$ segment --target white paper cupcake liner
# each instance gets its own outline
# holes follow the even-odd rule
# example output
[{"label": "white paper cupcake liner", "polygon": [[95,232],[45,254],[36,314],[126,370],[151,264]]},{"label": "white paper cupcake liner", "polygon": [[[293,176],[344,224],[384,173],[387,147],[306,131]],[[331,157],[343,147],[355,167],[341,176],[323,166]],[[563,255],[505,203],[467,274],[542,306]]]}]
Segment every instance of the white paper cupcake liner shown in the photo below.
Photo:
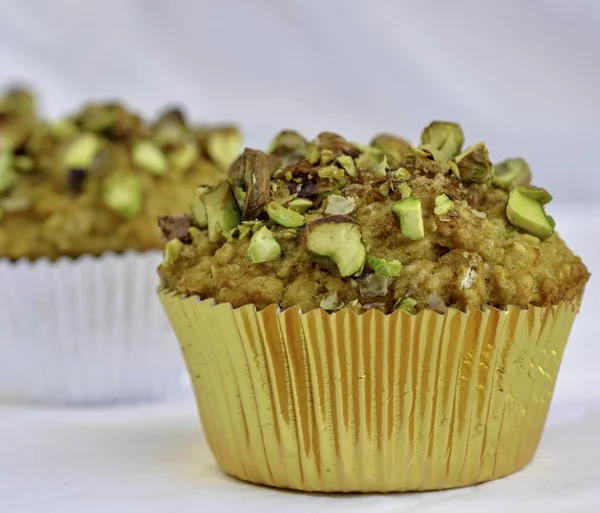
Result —
[{"label": "white paper cupcake liner", "polygon": [[155,292],[157,284],[156,269],[161,257],[159,252],[107,254],[100,257],[62,258],[55,262],[43,259],[32,262],[21,260],[14,263],[0,259],[0,398],[16,401],[81,404],[152,401],[185,394],[189,389],[189,381],[178,345]]}]

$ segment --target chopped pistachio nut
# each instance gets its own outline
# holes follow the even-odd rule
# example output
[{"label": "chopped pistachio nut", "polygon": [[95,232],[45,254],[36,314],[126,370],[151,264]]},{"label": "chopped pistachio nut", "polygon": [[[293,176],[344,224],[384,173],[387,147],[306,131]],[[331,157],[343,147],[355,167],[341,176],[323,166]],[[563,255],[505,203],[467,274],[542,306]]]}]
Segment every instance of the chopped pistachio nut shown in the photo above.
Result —
[{"label": "chopped pistachio nut", "polygon": [[286,230],[285,230],[281,236],[283,238],[287,240],[292,240],[296,238],[298,234],[297,230],[291,228]]},{"label": "chopped pistachio nut", "polygon": [[304,234],[304,244],[314,261],[334,274],[343,277],[354,275],[362,269],[366,258],[366,250],[362,242],[362,234],[360,225],[350,217],[339,215],[316,220],[305,227]]},{"label": "chopped pistachio nut", "polygon": [[329,294],[322,299],[319,305],[323,310],[330,311],[338,311],[344,307],[344,303],[339,299],[336,291]]},{"label": "chopped pistachio nut", "polygon": [[252,236],[247,252],[247,257],[250,262],[256,264],[276,260],[280,258],[281,254],[281,247],[273,235],[273,234],[265,225]]},{"label": "chopped pistachio nut", "polygon": [[389,167],[387,163],[387,158],[383,153],[376,149],[366,146],[367,150],[360,154],[355,160],[355,166],[359,172],[373,173],[381,175],[383,169],[383,177]]},{"label": "chopped pistachio nut", "polygon": [[327,149],[325,149],[321,151],[320,156],[319,163],[324,166],[330,163],[334,160],[334,154],[331,150]]},{"label": "chopped pistachio nut", "polygon": [[354,160],[351,156],[347,155],[342,155],[336,158],[336,162],[340,165],[349,176],[355,177],[357,172]]},{"label": "chopped pistachio nut", "polygon": [[242,205],[244,204],[247,196],[247,194],[245,190],[238,186],[234,186],[234,194],[236,198],[237,201]]},{"label": "chopped pistachio nut", "polygon": [[252,228],[253,227],[242,224],[238,226],[239,239],[243,239],[252,232]]},{"label": "chopped pistachio nut", "polygon": [[188,170],[197,159],[199,155],[196,144],[191,143],[187,143],[176,149],[168,155],[168,162],[177,170],[183,172]]},{"label": "chopped pistachio nut", "polygon": [[411,196],[412,192],[411,188],[406,182],[402,182],[400,185],[400,190],[402,197],[402,199],[405,199]]},{"label": "chopped pistachio nut", "polygon": [[449,160],[460,153],[464,140],[464,135],[460,125],[450,122],[434,121],[427,126],[423,131],[421,137],[421,143],[426,148],[440,153]]},{"label": "chopped pistachio nut", "polygon": [[389,170],[389,166],[387,162],[387,157],[388,156],[384,155],[382,160],[375,170],[374,175],[376,177],[385,177],[387,173]]},{"label": "chopped pistachio nut", "polygon": [[219,185],[211,188],[205,192],[201,196],[206,212],[209,238],[210,242],[218,242],[227,238],[228,234],[240,224],[241,218],[240,210],[229,182],[223,182]]},{"label": "chopped pistachio nut", "polygon": [[93,163],[100,148],[100,139],[92,133],[85,133],[80,135],[70,144],[65,153],[63,159],[64,165],[69,169],[88,169]]},{"label": "chopped pistachio nut", "polygon": [[188,229],[189,234],[193,241],[201,240],[203,236],[203,232],[199,229],[193,226]]},{"label": "chopped pistachio nut", "polygon": [[411,176],[410,172],[405,168],[401,167],[391,172],[391,175],[394,180],[406,180],[410,178]]},{"label": "chopped pistachio nut", "polygon": [[12,152],[8,151],[0,151],[0,193],[1,193],[11,188],[16,184],[18,177],[14,171],[13,162],[13,156]]},{"label": "chopped pistachio nut", "polygon": [[435,198],[435,203],[434,214],[438,216],[445,215],[454,210],[454,202],[445,194],[441,194]]},{"label": "chopped pistachio nut", "polygon": [[399,275],[402,268],[402,264],[397,260],[388,261],[372,256],[367,256],[366,261],[366,265],[378,276],[383,276],[394,277]]},{"label": "chopped pistachio nut", "polygon": [[402,162],[410,147],[410,143],[402,138],[389,134],[380,134],[371,141],[371,146],[379,150],[385,154],[389,162],[392,167],[398,166]]},{"label": "chopped pistachio nut", "polygon": [[395,309],[399,309],[404,311],[414,316],[417,312],[416,305],[417,307],[417,302],[414,298],[406,297],[399,300],[394,307]]},{"label": "chopped pistachio nut", "polygon": [[168,168],[168,161],[164,154],[156,144],[151,141],[145,140],[147,141],[139,141],[134,144],[132,150],[132,159],[135,165],[148,171],[156,175],[164,175]]},{"label": "chopped pistachio nut", "polygon": [[424,226],[423,222],[421,202],[417,199],[413,197],[409,197],[391,205],[391,210],[398,218],[400,222],[400,227],[402,235],[412,240],[422,240],[424,237]]},{"label": "chopped pistachio nut", "polygon": [[35,162],[31,157],[24,155],[18,155],[14,157],[14,167],[19,171],[24,172],[28,172],[32,171],[35,166]]},{"label": "chopped pistachio nut", "polygon": [[455,158],[455,160],[459,173],[460,179],[465,182],[470,183],[488,183],[492,180],[494,169],[489,157],[488,151],[485,143],[478,143],[471,146]]},{"label": "chopped pistachio nut", "polygon": [[456,178],[460,179],[460,173],[457,165],[456,162],[455,162],[451,160],[451,161],[448,162],[448,164],[450,171]]},{"label": "chopped pistachio nut", "polygon": [[332,215],[344,215],[353,212],[356,206],[356,200],[352,197],[348,197],[348,198],[335,194],[329,196],[325,214]]},{"label": "chopped pistachio nut", "polygon": [[286,130],[279,132],[272,141],[269,147],[268,153],[276,155],[282,153],[300,153],[304,154],[306,150],[307,142],[298,132],[290,130]]},{"label": "chopped pistachio nut", "polygon": [[317,173],[319,177],[323,178],[327,178],[333,180],[339,180],[343,179],[345,174],[344,170],[334,165],[329,165],[318,169]]},{"label": "chopped pistachio nut", "polygon": [[141,211],[143,194],[141,182],[136,176],[122,173],[116,173],[104,181],[102,192],[102,200],[108,207],[127,219],[131,219]]},{"label": "chopped pistachio nut", "polygon": [[316,146],[314,144],[310,143],[307,145],[306,152],[306,158],[309,163],[313,165],[315,165],[320,159],[320,153]]},{"label": "chopped pistachio nut", "polygon": [[270,202],[266,207],[267,214],[271,220],[282,226],[290,228],[299,227],[304,225],[305,221],[303,216],[293,210],[284,207],[275,202]]},{"label": "chopped pistachio nut", "polygon": [[529,167],[525,160],[521,158],[511,158],[513,159],[508,159],[494,166],[494,176],[491,182],[494,186],[509,190],[515,187],[528,184],[531,178],[531,172]]},{"label": "chopped pistachio nut", "polygon": [[172,265],[179,257],[181,253],[183,247],[183,243],[178,239],[172,239],[166,243],[162,265],[166,267]]},{"label": "chopped pistachio nut", "polygon": [[291,201],[287,205],[289,209],[302,214],[309,210],[313,206],[313,202],[311,200],[303,198],[298,198]]},{"label": "chopped pistachio nut", "polygon": [[246,196],[242,216],[243,220],[255,220],[259,218],[263,215],[266,204],[270,201],[270,173],[268,157],[266,153],[248,148],[246,148],[243,153],[241,159],[241,174],[245,182]]},{"label": "chopped pistachio nut", "polygon": [[256,220],[258,221],[242,221],[242,225],[245,226],[249,226],[253,234],[259,231],[264,225],[265,224],[261,221]]},{"label": "chopped pistachio nut", "polygon": [[375,274],[365,274],[357,279],[359,286],[359,294],[364,297],[373,296],[384,296],[388,294],[389,277]]},{"label": "chopped pistachio nut", "polygon": [[536,236],[543,240],[547,239],[554,233],[555,223],[554,219],[545,212],[544,205],[550,202],[552,197],[548,192],[540,188],[528,186],[519,186],[510,193],[506,208],[506,214],[510,223],[526,232]]},{"label": "chopped pistachio nut", "polygon": [[209,189],[208,187],[201,187],[196,188],[193,193],[193,198],[191,208],[190,208],[192,216],[195,222],[200,228],[204,228],[208,226],[208,221],[207,216],[206,209],[203,202],[202,197]]},{"label": "chopped pistachio nut", "polygon": [[206,141],[206,150],[212,161],[223,169],[228,169],[238,156],[240,152],[242,144],[241,133],[234,127],[229,127],[214,128],[208,133]]}]

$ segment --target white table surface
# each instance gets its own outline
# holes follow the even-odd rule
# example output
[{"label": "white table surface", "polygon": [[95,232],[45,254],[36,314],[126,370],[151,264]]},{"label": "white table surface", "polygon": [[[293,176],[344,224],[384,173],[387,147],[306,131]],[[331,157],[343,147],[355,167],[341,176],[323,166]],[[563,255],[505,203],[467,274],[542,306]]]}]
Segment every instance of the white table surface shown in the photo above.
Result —
[{"label": "white table surface", "polygon": [[[402,512],[406,511],[479,513],[562,512],[600,512],[600,385],[597,305],[600,299],[600,291],[592,277],[581,312],[576,322],[564,360],[546,430],[535,461],[520,473],[495,482],[459,490],[421,494],[367,495],[313,495],[281,491],[242,483],[223,475],[218,469],[202,436],[193,399],[162,405],[92,409],[61,409],[0,405],[0,513],[110,513],[241,512],[283,511],[290,512],[322,512],[337,511]],[[600,272],[600,217],[589,211],[566,215],[561,209],[557,217],[558,227],[571,246],[580,254],[593,272]]]}]

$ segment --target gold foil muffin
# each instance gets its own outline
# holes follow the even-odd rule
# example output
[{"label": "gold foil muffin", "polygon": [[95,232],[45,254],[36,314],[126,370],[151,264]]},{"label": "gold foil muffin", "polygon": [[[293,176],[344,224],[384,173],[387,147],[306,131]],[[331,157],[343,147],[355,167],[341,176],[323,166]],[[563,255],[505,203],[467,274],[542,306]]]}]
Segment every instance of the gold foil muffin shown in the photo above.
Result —
[{"label": "gold foil muffin", "polygon": [[532,459],[542,432],[563,350],[590,273],[554,231],[555,224],[544,208],[552,198],[546,190],[529,185],[531,173],[524,159],[512,158],[493,166],[484,142],[463,149],[464,133],[456,123],[434,122],[424,129],[418,148],[390,134],[379,135],[368,146],[349,142],[334,133],[321,133],[310,143],[291,130],[278,134],[267,153],[246,149],[231,167],[228,182],[196,189],[191,213],[160,219],[167,244],[159,272],[163,287],[160,297],[181,344],[193,382],[208,442],[222,470],[241,479],[280,487],[329,492],[429,490],[462,486],[498,478],[522,468]]},{"label": "gold foil muffin", "polygon": [[0,101],[0,257],[14,260],[24,258],[33,260],[43,257],[54,260],[61,256],[98,255],[108,251],[118,252],[160,249],[162,242],[155,220],[157,216],[178,212],[189,205],[190,190],[200,183],[216,183],[226,176],[226,170],[239,153],[242,138],[236,128],[228,126],[217,127],[193,126],[186,123],[182,113],[177,109],[166,111],[152,123],[145,123],[139,116],[116,103],[90,104],[74,115],[56,122],[48,122],[37,115],[33,96],[24,89],[9,90]]}]

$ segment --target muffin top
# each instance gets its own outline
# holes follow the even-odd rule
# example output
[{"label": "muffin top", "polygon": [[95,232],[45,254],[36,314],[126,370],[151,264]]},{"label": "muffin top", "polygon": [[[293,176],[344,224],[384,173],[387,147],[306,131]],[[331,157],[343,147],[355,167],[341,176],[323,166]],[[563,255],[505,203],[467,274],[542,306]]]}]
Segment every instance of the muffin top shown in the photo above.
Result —
[{"label": "muffin top", "polygon": [[463,149],[464,137],[459,124],[437,121],[424,128],[418,148],[391,134],[378,135],[368,146],[349,142],[335,133],[324,132],[310,142],[294,131],[285,131],[276,136],[267,153],[247,148],[230,168],[229,179],[214,187],[196,188],[191,213],[160,219],[167,245],[159,273],[163,287],[177,292],[230,303],[235,307],[253,303],[258,310],[275,303],[284,309],[298,304],[305,312],[319,307],[331,312],[346,307],[358,312],[375,308],[387,313],[399,308],[413,314],[427,307],[443,314],[450,306],[458,309],[556,304],[564,300],[579,300],[590,273],[554,230],[554,221],[544,210],[552,198],[546,190],[529,185],[531,174],[526,161],[515,157],[493,165],[484,142]]},{"label": "muffin top", "polygon": [[73,115],[55,122],[48,122],[37,114],[34,97],[27,90],[13,89],[0,98],[0,257],[12,259],[45,257],[53,260],[61,256],[77,257],[84,254],[98,255],[106,251],[146,250],[162,248],[160,231],[156,226],[156,216],[176,213],[189,208],[191,192],[199,183],[216,184],[227,176],[227,170],[242,148],[240,132],[233,126],[193,126],[186,123],[183,113],[176,109],[168,110],[149,123],[119,104],[113,103],[87,105]]}]

